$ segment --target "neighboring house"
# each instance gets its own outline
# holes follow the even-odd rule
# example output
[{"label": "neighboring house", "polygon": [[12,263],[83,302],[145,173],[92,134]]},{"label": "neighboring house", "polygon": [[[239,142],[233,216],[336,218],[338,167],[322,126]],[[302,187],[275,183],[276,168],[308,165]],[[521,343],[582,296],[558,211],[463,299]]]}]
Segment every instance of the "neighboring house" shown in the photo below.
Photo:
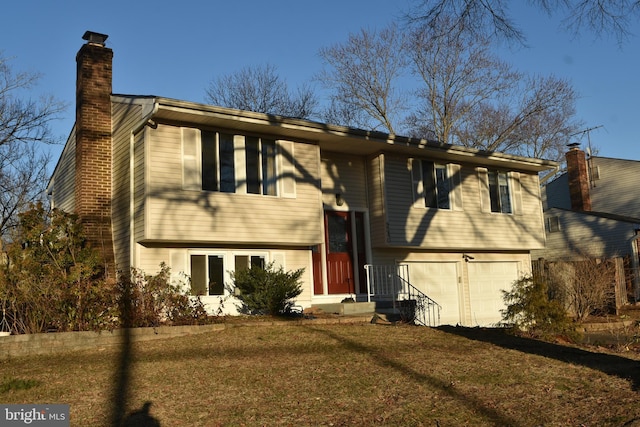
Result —
[{"label": "neighboring house", "polygon": [[547,243],[545,250],[536,250],[531,253],[534,258],[542,257],[548,260],[559,260],[578,259],[586,257],[599,258],[626,257],[630,260],[631,274],[637,299],[640,288],[638,281],[638,243],[640,228],[640,162],[636,161],[592,156],[588,157],[575,144],[566,154],[567,170],[552,181],[542,187]]},{"label": "neighboring house", "polygon": [[115,270],[126,273],[132,266],[153,274],[163,261],[170,266],[174,277],[188,276],[193,292],[203,297],[210,310],[236,311],[230,283],[230,270],[274,262],[288,270],[304,268],[304,290],[295,303],[304,307],[351,298],[360,301],[385,297],[379,283],[386,266],[403,266],[403,278],[442,306],[440,323],[487,326],[500,320],[502,291],[531,269],[530,250],[544,248],[545,238],[538,173],[556,166],[553,162],[474,150],[386,134],[152,96],[115,95],[111,93],[111,50],[104,45],[107,36],[87,32],[78,56],[77,120],[50,181],[49,192],[54,207],[77,212],[86,224],[89,236]]}]

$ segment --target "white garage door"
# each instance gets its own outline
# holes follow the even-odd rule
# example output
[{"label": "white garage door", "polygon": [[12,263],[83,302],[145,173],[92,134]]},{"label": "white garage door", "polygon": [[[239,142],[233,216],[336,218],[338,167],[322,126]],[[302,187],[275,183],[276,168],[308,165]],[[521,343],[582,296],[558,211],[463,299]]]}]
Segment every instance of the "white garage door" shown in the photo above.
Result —
[{"label": "white garage door", "polygon": [[518,279],[518,262],[472,262],[468,264],[469,280],[469,292],[472,321],[472,325],[485,326],[491,326],[501,321],[501,315],[500,310],[505,308],[503,297],[502,290],[511,290],[513,282]]},{"label": "white garage door", "polygon": [[445,324],[454,325],[461,323],[460,318],[460,307],[458,285],[457,263],[453,262],[412,262],[407,264],[409,265],[409,279],[412,285],[435,301],[442,307],[440,317],[440,324]]}]

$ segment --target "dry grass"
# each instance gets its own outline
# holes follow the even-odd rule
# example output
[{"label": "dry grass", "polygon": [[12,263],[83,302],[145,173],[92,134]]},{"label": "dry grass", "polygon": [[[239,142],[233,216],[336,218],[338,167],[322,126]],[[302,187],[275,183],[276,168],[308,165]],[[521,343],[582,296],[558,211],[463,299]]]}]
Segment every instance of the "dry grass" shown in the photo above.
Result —
[{"label": "dry grass", "polygon": [[[437,330],[411,326],[299,324],[295,325],[236,327],[202,335],[133,344],[128,394],[128,410],[139,408],[147,401],[152,402],[151,413],[164,426],[465,426],[555,426],[619,426],[640,417],[637,387],[640,383],[638,363],[632,356],[612,355],[506,336],[501,332],[454,328]],[[70,403],[72,426],[108,425],[119,352],[113,349],[71,353],[59,356],[21,358],[0,362],[0,382],[30,383],[32,387],[11,387],[0,394],[0,403]]]}]

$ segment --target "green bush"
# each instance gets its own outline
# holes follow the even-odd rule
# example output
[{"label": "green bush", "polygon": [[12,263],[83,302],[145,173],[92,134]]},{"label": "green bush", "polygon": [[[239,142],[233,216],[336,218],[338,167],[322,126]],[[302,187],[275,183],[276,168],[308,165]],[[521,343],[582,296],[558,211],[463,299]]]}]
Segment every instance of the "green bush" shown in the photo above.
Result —
[{"label": "green bush", "polygon": [[272,315],[285,314],[290,313],[293,305],[293,300],[302,293],[301,277],[304,272],[304,268],[293,271],[284,271],[283,266],[276,270],[271,262],[264,269],[256,266],[232,272],[232,280],[236,290],[236,295],[243,303],[242,311],[246,313]]},{"label": "green bush", "polygon": [[529,276],[525,276],[514,283],[511,291],[503,291],[503,298],[507,307],[502,312],[503,326],[511,327],[520,332],[525,332],[534,337],[549,338],[555,335],[563,335],[574,340],[576,334],[574,325],[567,313],[562,302],[551,298],[546,282]]}]

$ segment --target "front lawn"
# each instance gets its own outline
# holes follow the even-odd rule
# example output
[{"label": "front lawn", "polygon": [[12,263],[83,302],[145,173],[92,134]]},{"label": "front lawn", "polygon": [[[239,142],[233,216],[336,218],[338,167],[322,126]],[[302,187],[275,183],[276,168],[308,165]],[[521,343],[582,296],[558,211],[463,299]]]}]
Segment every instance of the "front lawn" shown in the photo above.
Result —
[{"label": "front lawn", "polygon": [[162,426],[459,426],[503,426],[619,426],[640,417],[639,396],[640,370],[634,354],[609,354],[506,336],[501,332],[468,329],[360,324],[308,324],[239,326],[205,334],[133,344],[130,349],[126,388],[114,394],[121,352],[117,349],[99,349],[54,356],[16,358],[0,362],[0,403],[69,403],[72,426],[109,426],[116,395],[126,403],[128,412],[142,407],[145,402],[152,402],[150,412]]}]

